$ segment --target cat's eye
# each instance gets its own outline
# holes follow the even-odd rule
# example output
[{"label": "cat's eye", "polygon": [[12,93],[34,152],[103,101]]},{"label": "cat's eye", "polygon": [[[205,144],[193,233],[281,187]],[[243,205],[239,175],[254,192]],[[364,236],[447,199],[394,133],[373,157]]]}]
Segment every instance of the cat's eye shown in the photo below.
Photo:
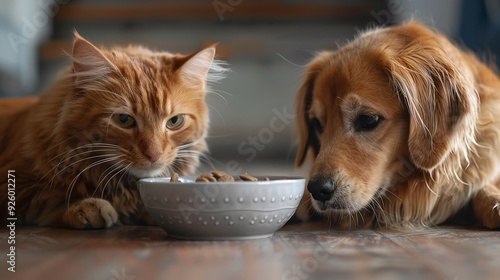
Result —
[{"label": "cat's eye", "polygon": [[182,114],[181,114],[173,117],[168,120],[166,125],[168,129],[172,130],[176,130],[178,129],[184,124],[186,116]]},{"label": "cat's eye", "polygon": [[135,119],[131,116],[127,114],[114,114],[113,117],[114,121],[119,125],[124,128],[129,128],[134,126],[135,124]]},{"label": "cat's eye", "polygon": [[378,127],[378,126],[383,119],[384,118],[378,115],[366,114],[360,114],[362,115],[357,116],[353,124],[354,129],[358,132],[364,132],[371,131]]}]

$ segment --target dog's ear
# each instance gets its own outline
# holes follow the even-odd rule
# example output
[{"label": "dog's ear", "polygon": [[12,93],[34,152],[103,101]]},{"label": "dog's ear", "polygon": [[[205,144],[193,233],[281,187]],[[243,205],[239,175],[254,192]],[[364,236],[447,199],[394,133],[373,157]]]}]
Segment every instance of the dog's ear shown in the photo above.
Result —
[{"label": "dog's ear", "polygon": [[310,119],[308,113],[311,107],[312,103],[314,84],[316,77],[316,73],[309,73],[304,83],[301,87],[299,91],[297,99],[296,118],[299,134],[299,145],[298,152],[296,158],[296,166],[301,166],[306,158],[309,148],[313,148],[315,154],[319,153],[319,142],[316,136],[314,129],[310,125]]},{"label": "dog's ear", "polygon": [[313,95],[316,79],[322,69],[325,62],[332,54],[328,52],[322,52],[317,54],[315,59],[309,64],[305,80],[300,89],[297,96],[296,119],[299,135],[299,147],[295,162],[296,166],[300,166],[304,163],[310,148],[316,157],[319,152],[320,146],[319,138],[318,140],[312,121],[309,116],[309,114],[313,100]]},{"label": "dog's ear", "polygon": [[390,72],[395,86],[403,100],[408,110],[410,119],[408,145],[410,154],[415,165],[424,170],[430,171],[442,163],[451,152],[455,152],[460,146],[464,147],[464,138],[473,141],[475,123],[477,119],[479,98],[475,89],[472,75],[463,61],[459,50],[446,39],[427,28],[417,23],[411,23],[401,27],[395,33],[399,33],[398,41],[403,42],[401,49],[397,50],[391,61]]}]

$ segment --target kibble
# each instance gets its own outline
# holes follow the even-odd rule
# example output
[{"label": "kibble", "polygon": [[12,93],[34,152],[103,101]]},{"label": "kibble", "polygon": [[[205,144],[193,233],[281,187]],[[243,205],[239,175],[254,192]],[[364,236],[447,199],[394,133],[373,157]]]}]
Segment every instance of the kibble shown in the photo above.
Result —
[{"label": "kibble", "polygon": [[179,175],[175,172],[174,172],[171,177],[170,182],[179,182]]},{"label": "kibble", "polygon": [[210,182],[207,178],[203,177],[198,177],[194,180],[197,182]]},{"label": "kibble", "polygon": [[[210,173],[204,173],[199,175],[195,180],[197,182],[235,182],[250,181],[254,182],[260,180],[256,177],[252,176],[247,173],[240,174],[238,179],[227,173],[219,170],[215,170]],[[171,175],[170,182],[179,182],[179,175],[175,172]],[[270,181],[270,177],[264,177],[262,181]]]},{"label": "kibble", "polygon": [[242,179],[244,181],[258,181],[258,178],[252,176],[247,174],[248,173],[243,173],[245,174],[241,174],[239,175],[240,179]]},{"label": "kibble", "polygon": [[216,171],[212,171],[212,176],[216,178],[218,182],[234,182],[234,177],[227,173],[222,171],[214,170]]},{"label": "kibble", "polygon": [[201,181],[202,182],[216,182],[217,180],[212,174],[208,173],[204,173],[204,174],[199,175],[196,179],[197,182]]}]

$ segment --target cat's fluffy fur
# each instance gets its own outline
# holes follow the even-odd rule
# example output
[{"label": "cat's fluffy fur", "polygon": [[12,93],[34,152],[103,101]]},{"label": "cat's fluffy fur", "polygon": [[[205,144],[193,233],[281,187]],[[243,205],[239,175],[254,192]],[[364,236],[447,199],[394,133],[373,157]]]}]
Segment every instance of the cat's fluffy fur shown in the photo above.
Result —
[{"label": "cat's fluffy fur", "polygon": [[38,98],[22,100],[0,100],[0,175],[1,190],[2,220],[7,208],[7,170],[15,170],[16,215],[20,224],[82,228],[94,228],[109,227],[116,223],[147,223],[151,222],[143,207],[135,184],[138,178],[166,175],[173,171],[183,174],[193,173],[199,161],[199,155],[207,149],[205,140],[208,124],[208,114],[205,99],[208,82],[222,79],[225,68],[214,60],[215,49],[210,47],[189,56],[175,54],[154,52],[142,47],[99,49],[75,33],[71,66],[64,70],[52,87]]}]

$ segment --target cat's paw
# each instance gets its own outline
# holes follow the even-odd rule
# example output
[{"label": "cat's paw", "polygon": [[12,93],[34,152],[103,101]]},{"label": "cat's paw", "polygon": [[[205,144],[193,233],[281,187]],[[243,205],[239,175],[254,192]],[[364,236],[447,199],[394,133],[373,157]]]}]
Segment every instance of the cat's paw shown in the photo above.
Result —
[{"label": "cat's paw", "polygon": [[109,201],[103,199],[93,198],[87,198],[75,204],[67,211],[65,216],[66,224],[73,228],[82,229],[91,229],[108,228],[114,225],[118,219],[118,214]]}]

